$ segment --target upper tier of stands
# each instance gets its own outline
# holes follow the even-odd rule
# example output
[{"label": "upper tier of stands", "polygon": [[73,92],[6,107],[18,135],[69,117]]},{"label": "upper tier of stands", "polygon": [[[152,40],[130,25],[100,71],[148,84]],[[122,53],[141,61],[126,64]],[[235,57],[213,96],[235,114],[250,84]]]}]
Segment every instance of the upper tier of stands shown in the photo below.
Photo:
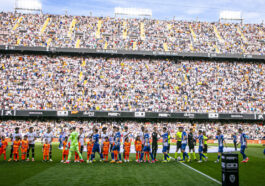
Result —
[{"label": "upper tier of stands", "polygon": [[265,27],[261,24],[230,24],[202,22],[192,22],[168,20],[140,19],[127,19],[104,17],[94,17],[80,16],[25,14],[12,13],[0,13],[0,45],[35,46],[50,47],[104,49],[140,50],[147,51],[169,51],[199,53],[220,53],[224,54],[231,53],[262,55],[265,53]]}]

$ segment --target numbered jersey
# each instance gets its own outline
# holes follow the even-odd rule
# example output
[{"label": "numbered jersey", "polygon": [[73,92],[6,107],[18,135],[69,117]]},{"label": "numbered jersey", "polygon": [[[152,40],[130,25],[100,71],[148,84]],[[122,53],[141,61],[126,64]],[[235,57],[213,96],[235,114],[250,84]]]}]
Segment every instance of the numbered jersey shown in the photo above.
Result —
[{"label": "numbered jersey", "polygon": [[144,134],[144,146],[150,146],[150,137],[148,133]]},{"label": "numbered jersey", "polygon": [[78,136],[79,134],[75,131],[71,133],[68,141],[71,141],[71,146],[78,146]]},{"label": "numbered jersey", "polygon": [[99,134],[95,134],[94,133],[93,138],[94,145],[98,145],[99,143]]},{"label": "numbered jersey", "polygon": [[168,146],[168,133],[164,133],[162,136],[163,140],[163,146]]},{"label": "numbered jersey", "polygon": [[128,130],[127,132],[125,131],[121,134],[123,134],[123,142],[125,142],[125,139],[130,136],[127,134],[129,134]]},{"label": "numbered jersey", "polygon": [[187,134],[184,130],[182,133],[182,137],[181,138],[182,144],[187,144]]},{"label": "numbered jersey", "polygon": [[220,135],[216,136],[216,138],[218,141],[218,145],[219,147],[223,147],[224,137],[221,133]]},{"label": "numbered jersey", "polygon": [[107,134],[101,133],[101,144],[104,145],[102,144],[106,141],[105,138],[108,137],[108,134],[106,133]]},{"label": "numbered jersey", "polygon": [[203,138],[204,140],[203,135],[199,135],[198,140],[199,138],[199,147],[203,147]]},{"label": "numbered jersey", "polygon": [[120,140],[121,136],[120,132],[116,132],[114,138],[115,145],[120,145]]},{"label": "numbered jersey", "polygon": [[48,141],[48,144],[51,144],[52,142],[53,137],[53,133],[51,132],[49,133],[45,133],[43,137],[44,138],[44,142],[45,142],[47,138]]},{"label": "numbered jersey", "polygon": [[37,137],[35,132],[30,133],[29,131],[27,134],[27,135],[29,143],[30,144],[35,144],[35,138]]},{"label": "numbered jersey", "polygon": [[84,146],[85,140],[85,134],[83,133],[79,135],[79,141],[81,146]]},{"label": "numbered jersey", "polygon": [[240,140],[241,146],[246,146],[246,142],[247,138],[246,134],[242,133],[240,136]]}]

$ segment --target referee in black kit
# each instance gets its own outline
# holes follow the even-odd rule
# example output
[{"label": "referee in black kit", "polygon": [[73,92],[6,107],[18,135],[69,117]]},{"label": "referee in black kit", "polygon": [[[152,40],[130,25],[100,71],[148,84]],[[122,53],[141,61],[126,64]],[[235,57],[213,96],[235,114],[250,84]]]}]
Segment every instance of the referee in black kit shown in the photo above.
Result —
[{"label": "referee in black kit", "polygon": [[158,147],[158,142],[157,144],[158,138],[157,129],[155,126],[154,129],[152,130],[154,130],[152,134],[152,151],[155,161],[157,161],[156,158]]}]

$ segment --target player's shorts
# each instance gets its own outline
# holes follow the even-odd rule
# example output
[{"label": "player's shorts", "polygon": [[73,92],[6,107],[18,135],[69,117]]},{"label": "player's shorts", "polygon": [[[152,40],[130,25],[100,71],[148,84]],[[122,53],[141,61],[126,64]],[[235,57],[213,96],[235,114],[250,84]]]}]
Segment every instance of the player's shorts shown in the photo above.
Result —
[{"label": "player's shorts", "polygon": [[156,143],[152,143],[152,149],[158,149],[158,144]]},{"label": "player's shorts", "polygon": [[177,145],[176,143],[177,147],[177,149],[180,149],[181,147],[181,141],[177,141]]},{"label": "player's shorts", "polygon": [[109,154],[109,149],[103,149],[102,154],[105,155]]},{"label": "player's shorts", "polygon": [[187,144],[182,144],[181,146],[181,150],[184,150],[185,151]]},{"label": "player's shorts", "polygon": [[203,152],[203,147],[201,146],[199,146],[199,150],[198,148],[199,153]]},{"label": "player's shorts", "polygon": [[208,151],[208,145],[206,143],[203,148],[203,153],[207,153]]},{"label": "player's shorts", "polygon": [[81,146],[80,151],[81,155],[83,153],[84,147],[85,146]]},{"label": "player's shorts", "polygon": [[263,153],[264,153],[265,156],[265,148]]},{"label": "player's shorts", "polygon": [[170,149],[170,144],[168,144],[168,148],[167,150],[169,153]]},{"label": "player's shorts", "polygon": [[189,150],[193,150],[194,148],[194,144],[188,144],[189,148]]},{"label": "player's shorts", "polygon": [[144,146],[143,151],[146,152],[150,152],[150,146]]},{"label": "player's shorts", "polygon": [[137,152],[141,152],[143,150],[141,149],[143,148],[140,147],[136,148],[136,150]]},{"label": "player's shorts", "polygon": [[246,146],[245,145],[241,145],[241,151],[239,151],[244,153],[246,148]]},{"label": "player's shorts", "polygon": [[0,151],[0,156],[3,152],[3,150],[1,146]]},{"label": "player's shorts", "polygon": [[95,153],[96,152],[100,153],[100,148],[99,144],[94,144],[93,147],[92,152]]},{"label": "player's shorts", "polygon": [[92,153],[92,149],[89,149],[87,152],[87,154],[91,155]]},{"label": "player's shorts", "polygon": [[110,151],[112,151],[113,147],[113,143],[110,143]]},{"label": "player's shorts", "polygon": [[79,149],[78,145],[74,146],[76,145],[71,145],[69,149],[71,151],[79,151]]},{"label": "player's shorts", "polygon": [[120,145],[115,145],[114,143],[112,150],[112,151],[116,151],[120,152]]},{"label": "player's shorts", "polygon": [[223,153],[223,145],[221,148],[219,145],[218,151],[219,153]]},{"label": "player's shorts", "polygon": [[163,146],[162,152],[165,153],[163,152],[167,152],[168,148],[168,146]]},{"label": "player's shorts", "polygon": [[68,155],[69,153],[68,149],[67,151],[66,149],[64,152],[63,150],[63,155]]}]

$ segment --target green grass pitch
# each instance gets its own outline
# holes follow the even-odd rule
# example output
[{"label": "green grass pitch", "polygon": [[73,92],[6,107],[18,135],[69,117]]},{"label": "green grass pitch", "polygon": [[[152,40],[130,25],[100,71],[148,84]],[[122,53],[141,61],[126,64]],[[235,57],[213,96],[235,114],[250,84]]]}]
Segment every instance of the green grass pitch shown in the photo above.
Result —
[{"label": "green grass pitch", "polygon": [[[35,150],[36,153],[35,158],[36,162],[11,162],[3,161],[3,157],[0,158],[0,185],[50,185],[61,185],[65,186],[70,185],[167,185],[165,186],[172,185],[205,185],[210,186],[219,184],[174,161],[167,163],[156,162],[155,164],[151,164],[145,163],[139,164],[135,162],[135,154],[131,154],[130,158],[131,162],[129,163],[118,164],[102,163],[98,161],[92,164],[82,163],[73,163],[69,165],[60,163],[61,157],[61,151],[57,148],[58,144],[53,144],[53,162],[42,162],[42,156],[41,147],[38,143]],[[263,155],[263,147],[260,145],[249,145],[249,146],[246,152],[250,159],[250,161],[246,164],[240,164],[239,173],[240,185],[244,186],[248,186],[252,185],[257,186],[265,186],[265,178],[264,174],[265,170],[265,155]],[[208,154],[209,157],[209,161],[200,164],[196,162],[186,163],[190,166],[206,174],[219,181],[221,181],[221,165],[213,163],[217,157],[216,152],[212,154]],[[162,155],[159,153],[158,159],[162,160]],[[85,151],[82,156],[86,157]],[[9,156],[9,149],[6,155]],[[241,154],[240,157],[240,162],[242,159]]]}]

